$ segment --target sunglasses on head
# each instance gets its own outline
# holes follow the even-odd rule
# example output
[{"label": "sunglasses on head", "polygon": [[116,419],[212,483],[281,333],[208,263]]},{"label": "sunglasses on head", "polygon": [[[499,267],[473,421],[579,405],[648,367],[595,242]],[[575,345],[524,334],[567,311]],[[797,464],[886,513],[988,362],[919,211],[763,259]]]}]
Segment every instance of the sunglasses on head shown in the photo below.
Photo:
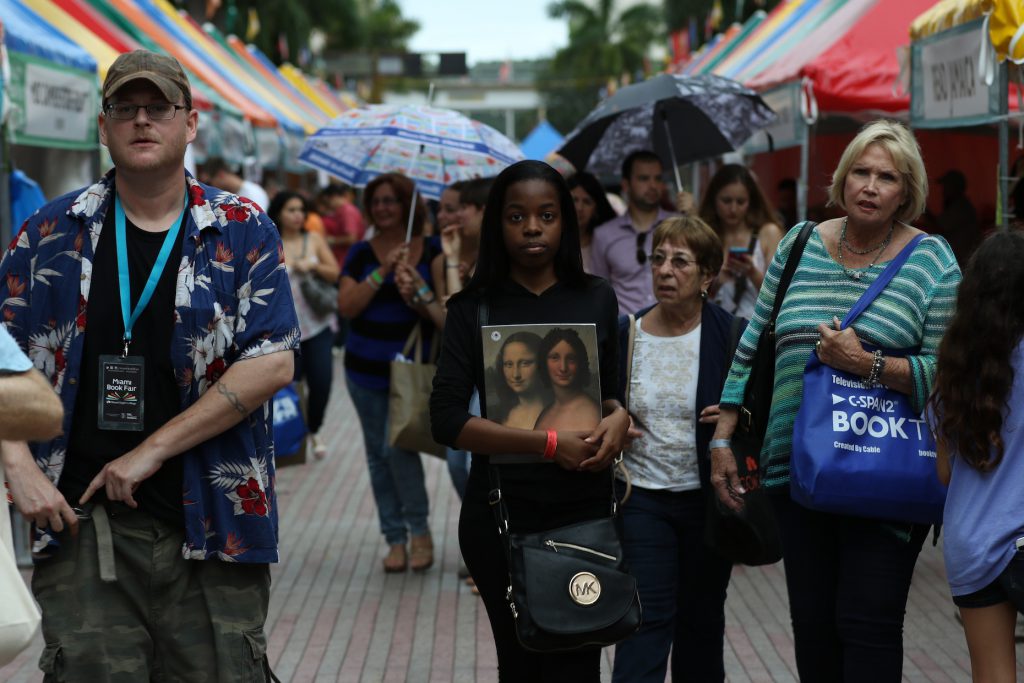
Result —
[{"label": "sunglasses on head", "polygon": [[648,257],[644,247],[645,247],[646,232],[642,232],[636,234],[636,255],[637,263],[641,265],[645,264]]}]

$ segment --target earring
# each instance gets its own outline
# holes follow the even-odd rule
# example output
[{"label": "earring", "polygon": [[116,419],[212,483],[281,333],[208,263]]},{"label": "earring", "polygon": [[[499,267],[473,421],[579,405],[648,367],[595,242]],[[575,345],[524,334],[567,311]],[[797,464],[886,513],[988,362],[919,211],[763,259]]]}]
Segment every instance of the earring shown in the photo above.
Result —
[{"label": "earring", "polygon": [[708,297],[708,290],[702,290],[701,293],[701,297],[702,301],[706,301]]}]

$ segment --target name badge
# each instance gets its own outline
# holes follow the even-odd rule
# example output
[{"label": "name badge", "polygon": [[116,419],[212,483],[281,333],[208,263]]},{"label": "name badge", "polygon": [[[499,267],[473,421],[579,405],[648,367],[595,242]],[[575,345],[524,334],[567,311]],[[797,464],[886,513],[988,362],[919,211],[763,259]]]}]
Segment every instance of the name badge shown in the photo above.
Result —
[{"label": "name badge", "polygon": [[132,356],[100,355],[99,360],[99,401],[98,428],[102,430],[140,431],[144,429],[143,395],[144,387],[144,357]]}]

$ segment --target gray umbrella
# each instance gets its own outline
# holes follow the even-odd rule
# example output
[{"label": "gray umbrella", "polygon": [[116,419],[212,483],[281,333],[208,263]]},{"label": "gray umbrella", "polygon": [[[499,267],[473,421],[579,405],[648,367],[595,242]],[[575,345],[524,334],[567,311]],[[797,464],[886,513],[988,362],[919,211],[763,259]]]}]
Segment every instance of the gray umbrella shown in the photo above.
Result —
[{"label": "gray umbrella", "polygon": [[712,75],[687,76],[663,74],[642,82],[624,87],[598,105],[569,135],[558,153],[577,167],[599,175],[617,175],[625,155],[640,149],[651,149],[661,157],[666,167],[716,156],[736,149],[756,132],[774,121],[776,115],[755,92],[730,79]]}]

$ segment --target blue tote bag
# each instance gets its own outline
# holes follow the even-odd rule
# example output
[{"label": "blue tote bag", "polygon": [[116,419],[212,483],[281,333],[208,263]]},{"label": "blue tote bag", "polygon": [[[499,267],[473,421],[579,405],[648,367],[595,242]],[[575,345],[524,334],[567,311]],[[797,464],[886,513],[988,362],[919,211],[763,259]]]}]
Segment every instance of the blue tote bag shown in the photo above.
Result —
[{"label": "blue tote bag", "polygon": [[[810,509],[847,515],[932,524],[941,523],[946,489],[939,481],[936,470],[936,445],[923,415],[914,410],[909,396],[883,386],[867,387],[859,376],[826,366],[813,351],[805,367],[801,407],[795,420],[791,461],[791,496],[794,501]],[[919,235],[902,250],[851,309],[840,326],[845,329],[863,312],[890,282],[924,235]],[[886,356],[905,356],[912,350],[886,350]],[[865,350],[874,351],[874,347],[864,345]]]},{"label": "blue tote bag", "polygon": [[304,442],[307,432],[300,405],[299,395],[293,382],[279,390],[273,397],[273,432],[276,458],[282,458],[294,455],[298,453]]}]

